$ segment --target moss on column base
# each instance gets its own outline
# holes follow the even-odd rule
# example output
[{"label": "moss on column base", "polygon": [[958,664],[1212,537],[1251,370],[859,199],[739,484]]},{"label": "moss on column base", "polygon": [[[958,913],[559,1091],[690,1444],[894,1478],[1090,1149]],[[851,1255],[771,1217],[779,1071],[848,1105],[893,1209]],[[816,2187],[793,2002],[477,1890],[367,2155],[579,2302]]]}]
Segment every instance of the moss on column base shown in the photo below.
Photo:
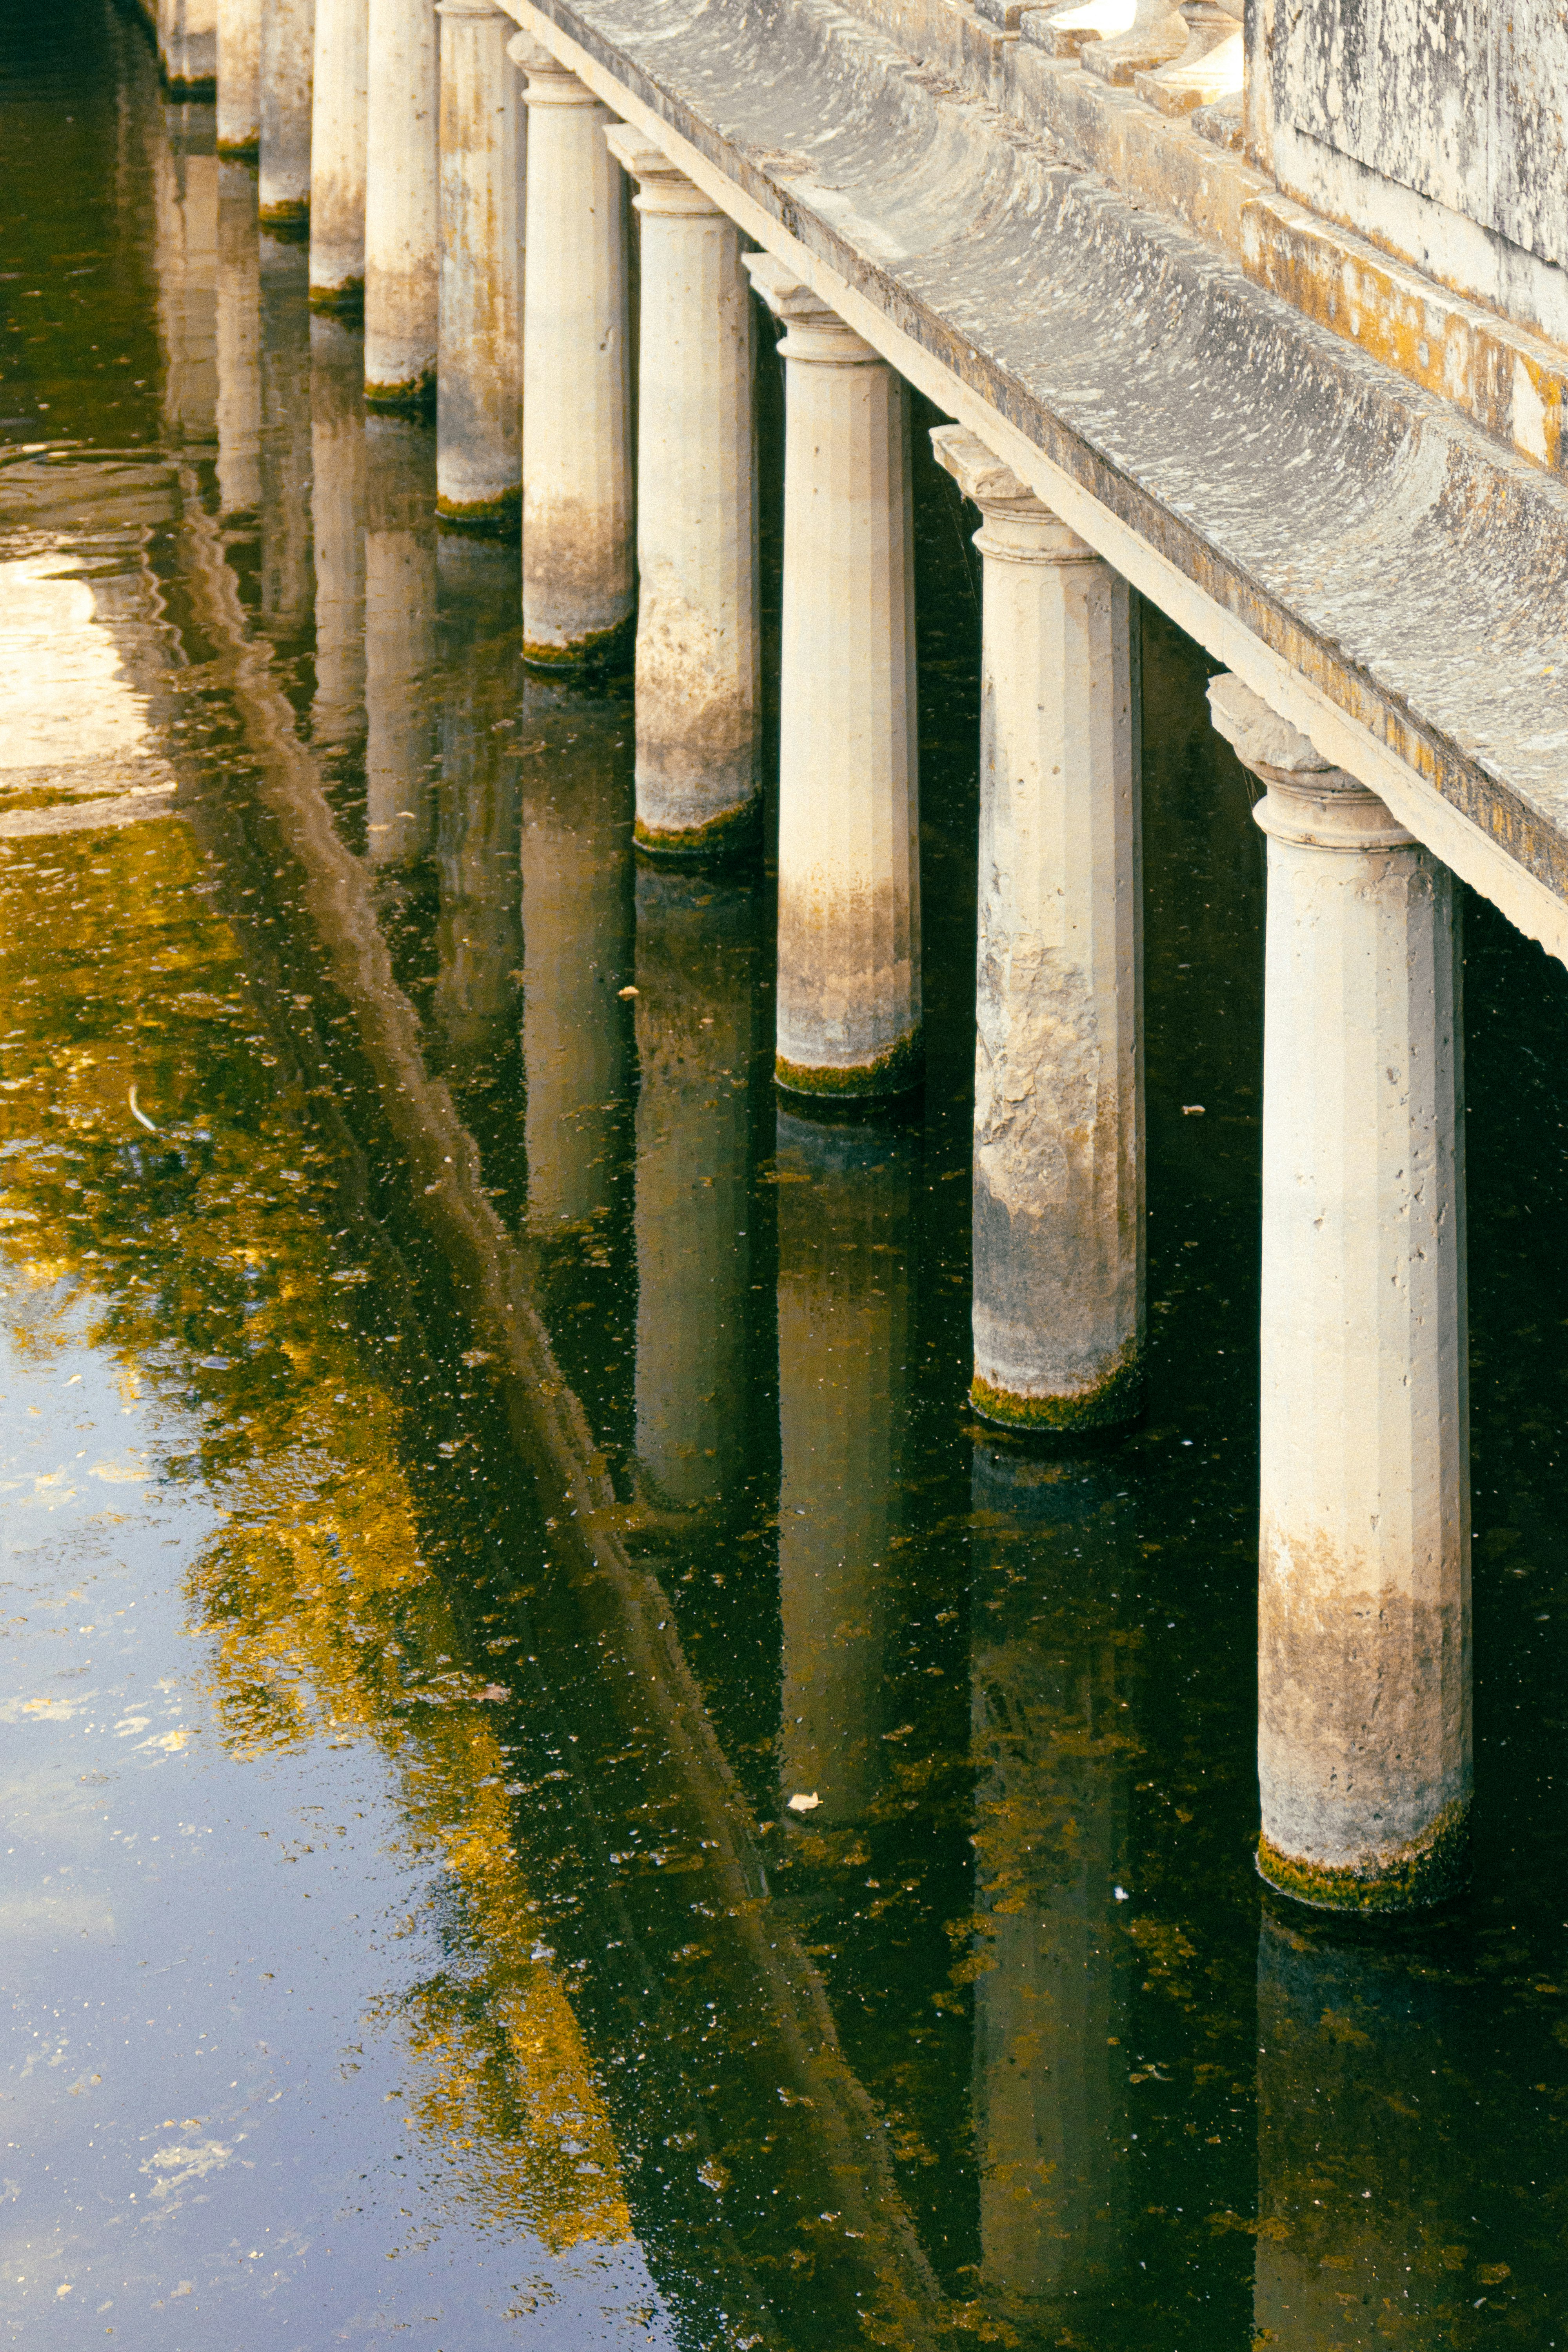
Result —
[{"label": "moss on column base", "polygon": [[716,864],[734,860],[753,851],[760,841],[762,804],[760,794],[738,807],[722,812],[701,825],[681,830],[655,830],[647,826],[639,816],[634,825],[634,840],[637,852],[656,863],[686,866]]},{"label": "moss on column base", "polygon": [[397,415],[426,421],[433,414],[436,396],[436,374],[433,369],[414,379],[396,383],[374,383],[366,380],[364,396],[366,406],[383,415]]},{"label": "moss on column base", "polygon": [[1144,1402],[1144,1374],[1141,1359],[1131,1348],[1097,1386],[1068,1395],[1025,1395],[994,1387],[976,1371],[970,1389],[970,1402],[983,1418],[1005,1428],[1044,1435],[1106,1434],[1131,1427],[1141,1416]]},{"label": "moss on column base", "polygon": [[636,611],[611,626],[561,646],[523,639],[521,653],[525,667],[547,674],[577,674],[629,667],[635,642]]},{"label": "moss on column base", "polygon": [[1260,1834],[1257,1853],[1258,1872],[1269,1886],[1316,1910],[1363,1915],[1399,1912],[1433,1907],[1447,1902],[1462,1890],[1468,1876],[1469,1799],[1453,1801],[1416,1839],[1359,1864],[1327,1864],[1285,1854]]},{"label": "moss on column base", "polygon": [[216,152],[219,159],[225,161],[257,163],[259,155],[259,139],[256,138],[234,142],[219,140],[216,143]]},{"label": "moss on column base", "polygon": [[310,287],[308,296],[309,308],[319,313],[356,321],[363,316],[364,285],[363,278],[356,278],[335,287]]},{"label": "moss on column base", "polygon": [[775,1058],[774,1082],[784,1092],[823,1102],[885,1102],[915,1090],[923,1076],[923,1048],[921,1030],[914,1029],[870,1063],[853,1066],[799,1065],[780,1055]]},{"label": "moss on column base", "polygon": [[216,76],[179,79],[165,75],[162,77],[164,93],[170,99],[182,103],[216,103],[217,89]]},{"label": "moss on column base", "polygon": [[280,243],[304,244],[309,240],[310,209],[308,201],[291,200],[284,203],[262,207],[258,213],[258,225],[262,233]]},{"label": "moss on column base", "polygon": [[520,539],[521,520],[521,493],[520,485],[503,493],[500,498],[481,501],[461,502],[438,494],[437,504],[437,519],[442,527],[458,529],[472,535],[507,541]]}]

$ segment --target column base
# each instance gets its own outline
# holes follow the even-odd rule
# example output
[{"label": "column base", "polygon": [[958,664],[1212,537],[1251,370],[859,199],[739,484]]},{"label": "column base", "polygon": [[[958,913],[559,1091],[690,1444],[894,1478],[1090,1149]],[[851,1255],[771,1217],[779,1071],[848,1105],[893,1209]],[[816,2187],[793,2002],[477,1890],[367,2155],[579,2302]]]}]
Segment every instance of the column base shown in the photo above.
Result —
[{"label": "column base", "polygon": [[162,79],[165,97],[179,102],[216,102],[217,89],[216,76],[179,79],[165,75]]},{"label": "column base", "polygon": [[420,419],[426,419],[433,414],[436,396],[436,376],[433,369],[416,377],[398,382],[365,382],[364,399],[367,406],[382,414],[395,414]]},{"label": "column base", "polygon": [[780,1055],[775,1058],[774,1083],[784,1093],[824,1103],[885,1102],[914,1091],[923,1080],[923,1042],[921,1031],[916,1027],[871,1062],[850,1066],[797,1064]]},{"label": "column base", "polygon": [[634,842],[637,852],[655,863],[689,866],[726,863],[749,855],[758,846],[761,834],[762,801],[760,793],[739,807],[721,813],[699,826],[677,829],[651,828],[638,816],[634,824]]},{"label": "column base", "polygon": [[287,243],[306,243],[309,237],[310,210],[308,201],[291,200],[279,204],[259,207],[258,218],[260,230],[277,241]]},{"label": "column base", "polygon": [[258,134],[240,141],[216,141],[215,152],[221,161],[259,163],[259,136]]},{"label": "column base", "polygon": [[363,277],[345,280],[335,286],[310,286],[308,292],[309,307],[314,311],[352,320],[363,319],[364,298],[364,282]]},{"label": "column base", "polygon": [[1365,1915],[1395,1913],[1435,1907],[1449,1901],[1463,1890],[1468,1876],[1468,1797],[1450,1802],[1423,1833],[1403,1844],[1351,1864],[1328,1864],[1284,1853],[1260,1833],[1256,1858],[1258,1874],[1269,1886],[1308,1906],[1321,1911]]},{"label": "column base", "polygon": [[518,540],[521,533],[521,492],[520,484],[492,499],[467,501],[455,499],[437,492],[437,515],[442,526],[496,540]]},{"label": "column base", "polygon": [[994,1386],[975,1370],[969,1397],[973,1410],[985,1421],[1015,1432],[1074,1437],[1114,1435],[1133,1426],[1142,1415],[1146,1399],[1143,1363],[1136,1354],[1126,1355],[1097,1385],[1068,1394],[1021,1393]]},{"label": "column base", "polygon": [[608,628],[558,645],[522,638],[521,657],[527,668],[548,674],[575,674],[630,667],[635,644],[636,611]]}]

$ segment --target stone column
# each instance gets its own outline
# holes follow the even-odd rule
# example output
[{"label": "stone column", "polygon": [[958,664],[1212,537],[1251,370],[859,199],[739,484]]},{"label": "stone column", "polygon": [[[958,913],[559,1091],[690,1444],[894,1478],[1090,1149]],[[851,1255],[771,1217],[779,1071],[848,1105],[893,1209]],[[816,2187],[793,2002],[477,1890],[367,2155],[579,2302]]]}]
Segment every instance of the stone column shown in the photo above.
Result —
[{"label": "stone column", "polygon": [[973,1189],[973,1405],[997,1422],[1049,1430],[1107,1428],[1130,1422],[1142,1405],[1144,1328],[1144,1219],[1138,684],[1129,587],[962,426],[934,432],[936,455],[984,516],[975,543],[984,557]]},{"label": "stone column", "polygon": [[437,382],[437,505],[444,520],[500,534],[515,535],[521,513],[521,217],[525,121],[507,47],[515,22],[489,0],[440,0],[440,245]]},{"label": "stone column", "polygon": [[161,47],[165,79],[171,95],[185,99],[212,97],[218,69],[216,0],[174,0],[160,16],[167,29]]},{"label": "stone column", "polygon": [[308,227],[310,185],[310,154],[315,0],[264,0],[259,50],[259,215],[262,226],[276,235],[304,236]]},{"label": "stone column", "polygon": [[365,563],[365,425],[363,408],[363,361],[357,335],[336,317],[316,316],[310,322],[311,460],[310,511],[315,583],[315,691],[311,712],[311,738],[316,750],[331,764],[352,758],[362,742],[364,726]]},{"label": "stone column", "polygon": [[1262,1874],[1285,1891],[1320,1906],[1363,1911],[1403,1909],[1443,1899],[1462,1878],[1471,1783],[1468,1475],[1458,912],[1449,873],[1355,780],[1330,764],[1237,679],[1224,674],[1208,688],[1215,724],[1268,790],[1255,814],[1269,839],[1265,1024],[1260,1462],[1259,1735]]},{"label": "stone column", "polygon": [[313,308],[357,313],[363,299],[368,50],[368,0],[316,0],[310,176],[310,298]]},{"label": "stone column", "polygon": [[529,120],[522,446],[524,659],[542,669],[571,669],[621,660],[629,648],[636,596],[626,184],[602,135],[613,118],[575,76],[520,38],[510,52],[526,69]]},{"label": "stone column", "polygon": [[755,840],[761,818],[760,655],[757,614],[757,526],[752,412],[752,309],[737,227],[689,179],[637,132],[619,125],[606,133],[611,152],[640,186],[634,204],[641,217],[637,457],[637,836],[640,849],[656,856],[686,860],[724,854]]},{"label": "stone column", "polygon": [[889,1545],[900,1524],[900,1476],[910,1407],[916,1151],[908,1136],[856,1124],[815,1123],[781,1108],[777,1117],[778,1244],[777,1309],[781,1468],[778,1549],[783,1642],[782,1801],[784,1820],[816,1832],[855,1829],[864,1823],[890,1771],[890,1643],[900,1619],[899,1576]]},{"label": "stone column", "polygon": [[908,400],[902,380],[778,259],[755,253],[745,263],[763,301],[785,325],[786,404],[778,867],[777,1083],[790,1092],[814,1097],[873,1098],[904,1093],[920,1076],[921,1048],[917,743]]},{"label": "stone column", "polygon": [[636,1239],[638,1282],[636,1373],[637,1450],[644,1491],[655,1504],[692,1510],[717,1503],[731,1490],[748,1443],[745,1339],[751,1258],[748,1164],[749,1080],[755,1013],[756,896],[742,884],[640,866],[636,877],[636,1030],[639,1074],[637,1102]]},{"label": "stone column", "polygon": [[416,412],[427,406],[434,394],[438,311],[437,221],[437,37],[434,0],[368,0],[368,51],[364,316],[366,397],[374,406]]},{"label": "stone column", "polygon": [[218,0],[216,25],[217,81],[216,110],[216,141],[219,156],[249,158],[258,153],[260,131],[260,91],[261,0]]},{"label": "stone column", "polygon": [[365,521],[366,856],[373,866],[390,875],[405,874],[427,855],[433,833],[433,773],[437,708],[434,691],[437,556],[433,499],[433,447],[428,428],[399,416],[374,416],[365,425],[366,500]]},{"label": "stone column", "polygon": [[260,499],[259,455],[261,402],[259,292],[259,245],[254,174],[243,162],[220,161],[218,170],[217,267],[216,315],[217,480],[220,509],[225,517],[255,513]]}]

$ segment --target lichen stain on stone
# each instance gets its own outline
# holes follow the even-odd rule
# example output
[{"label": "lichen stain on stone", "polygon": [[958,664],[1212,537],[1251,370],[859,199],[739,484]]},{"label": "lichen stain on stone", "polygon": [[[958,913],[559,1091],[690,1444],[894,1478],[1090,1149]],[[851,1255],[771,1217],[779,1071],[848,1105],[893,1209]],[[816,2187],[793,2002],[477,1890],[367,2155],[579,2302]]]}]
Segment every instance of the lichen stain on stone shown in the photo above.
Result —
[{"label": "lichen stain on stone", "polygon": [[1096,1009],[1087,975],[1048,945],[1026,938],[1006,957],[987,946],[981,952],[976,1003],[978,1042],[974,1122],[976,1169],[991,1193],[1012,1213],[1036,1213],[1067,1200],[1097,1122],[1101,1060]]}]

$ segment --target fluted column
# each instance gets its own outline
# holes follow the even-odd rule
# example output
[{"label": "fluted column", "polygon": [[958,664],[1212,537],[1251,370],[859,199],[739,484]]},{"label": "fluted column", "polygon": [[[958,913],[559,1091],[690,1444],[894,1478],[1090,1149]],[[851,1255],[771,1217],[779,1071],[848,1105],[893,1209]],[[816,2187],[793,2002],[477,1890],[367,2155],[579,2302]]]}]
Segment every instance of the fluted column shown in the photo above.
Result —
[{"label": "fluted column", "polygon": [[440,248],[437,383],[437,502],[444,520],[491,532],[516,533],[521,510],[521,216],[525,120],[507,46],[514,21],[489,0],[440,0]]},{"label": "fluted column", "polygon": [[260,133],[260,63],[262,0],[217,0],[216,32],[217,78],[216,111],[216,152],[223,157],[251,157],[258,152]]},{"label": "fluted column", "polygon": [[226,516],[255,512],[260,501],[259,446],[261,405],[259,247],[255,176],[245,163],[221,159],[218,165],[217,263],[216,314],[217,481],[221,511]]},{"label": "fluted column", "polygon": [[761,298],[786,327],[785,491],[778,851],[777,1083],[805,1097],[874,1097],[905,1092],[920,1075],[921,1037],[917,747],[912,544],[908,399],[903,381],[784,264],[764,254],[745,262]]},{"label": "fluted column", "polygon": [[368,0],[316,0],[310,173],[310,298],[314,309],[357,312],[363,299],[368,52]]},{"label": "fluted column", "polygon": [[406,872],[428,853],[433,832],[432,761],[438,712],[432,677],[435,656],[437,561],[431,437],[427,427],[397,416],[374,416],[364,426],[366,477],[365,545],[366,855],[372,865],[386,872]]},{"label": "fluted column", "polygon": [[1128,585],[962,426],[934,432],[936,455],[983,512],[984,597],[973,1190],[973,1404],[994,1421],[1055,1430],[1111,1427],[1132,1419],[1142,1403],[1144,1322],[1144,1221],[1137,671]]},{"label": "fluted column", "polygon": [[748,1084],[755,1011],[755,895],[743,886],[643,866],[636,876],[636,1031],[638,1062],[635,1223],[637,1259],[637,1446],[642,1478],[654,1501],[688,1509],[711,1504],[731,1489],[747,1442],[745,1324],[750,1269]]},{"label": "fluted column", "polygon": [[637,459],[637,839],[645,853],[673,858],[699,858],[732,850],[755,838],[761,813],[760,694],[751,290],[741,259],[740,231],[721,209],[640,135],[619,125],[606,133],[611,152],[640,186],[634,205],[641,216]]},{"label": "fluted column", "polygon": [[1215,725],[1268,790],[1255,814],[1269,839],[1265,1029],[1260,1457],[1259,1748],[1262,1874],[1307,1903],[1363,1911],[1406,1908],[1443,1898],[1462,1877],[1471,1780],[1468,1493],[1459,955],[1452,877],[1371,793],[1329,763],[1237,679],[1224,674],[1209,688]]},{"label": "fluted column", "polygon": [[366,399],[377,406],[410,412],[426,407],[434,394],[438,319],[437,38],[434,0],[369,0],[368,43],[364,325]]},{"label": "fluted column", "polygon": [[784,1817],[820,1832],[864,1823],[889,1773],[889,1641],[898,1621],[897,1572],[889,1546],[900,1525],[901,1476],[910,1395],[915,1150],[906,1134],[804,1119],[781,1108],[777,1120],[778,1235],[777,1314],[781,1465],[778,1547],[783,1640],[782,1801]]},{"label": "fluted column", "polygon": [[259,50],[259,212],[262,225],[274,234],[304,236],[308,226],[310,188],[310,154],[315,0],[264,0]]},{"label": "fluted column", "polygon": [[311,452],[310,510],[315,585],[315,692],[311,713],[311,740],[330,761],[351,756],[362,740],[364,724],[365,564],[365,424],[363,409],[363,364],[357,334],[334,317],[315,316],[310,323]]},{"label": "fluted column", "polygon": [[629,650],[636,591],[625,181],[602,135],[612,118],[574,75],[520,40],[510,51],[527,72],[528,156],[522,446],[524,658],[538,667],[568,669],[616,661]]}]

